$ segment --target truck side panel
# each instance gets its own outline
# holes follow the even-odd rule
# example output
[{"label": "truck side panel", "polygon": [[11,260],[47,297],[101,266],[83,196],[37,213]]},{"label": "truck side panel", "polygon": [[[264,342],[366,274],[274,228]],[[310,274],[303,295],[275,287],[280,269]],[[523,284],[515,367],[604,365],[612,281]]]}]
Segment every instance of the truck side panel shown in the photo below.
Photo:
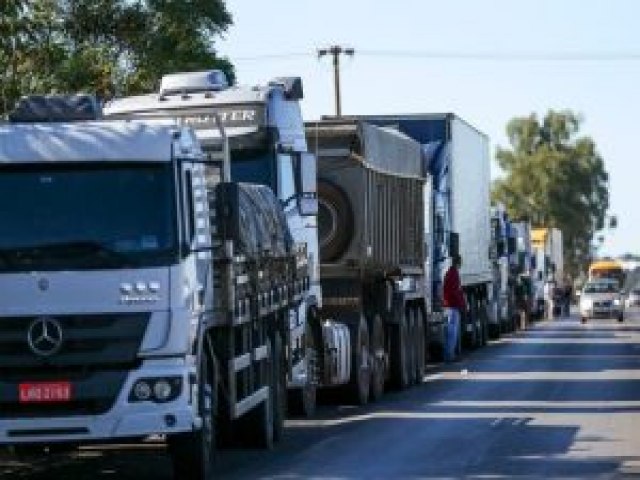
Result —
[{"label": "truck side panel", "polygon": [[450,125],[452,142],[451,162],[450,166],[451,178],[452,212],[453,230],[460,234],[460,250],[463,260],[461,279],[464,286],[489,282],[493,279],[489,257],[490,241],[490,199],[489,194],[490,174],[489,150],[487,137],[456,117],[452,117]]}]

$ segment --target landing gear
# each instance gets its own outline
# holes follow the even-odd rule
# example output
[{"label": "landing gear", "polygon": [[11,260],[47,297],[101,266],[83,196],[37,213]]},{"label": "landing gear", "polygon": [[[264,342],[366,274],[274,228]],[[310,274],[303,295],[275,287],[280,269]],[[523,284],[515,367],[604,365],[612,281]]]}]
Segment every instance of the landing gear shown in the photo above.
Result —
[{"label": "landing gear", "polygon": [[377,400],[384,394],[384,386],[386,374],[386,366],[385,343],[384,328],[382,320],[379,314],[375,314],[370,323],[370,348],[371,370],[370,398],[373,402]]}]

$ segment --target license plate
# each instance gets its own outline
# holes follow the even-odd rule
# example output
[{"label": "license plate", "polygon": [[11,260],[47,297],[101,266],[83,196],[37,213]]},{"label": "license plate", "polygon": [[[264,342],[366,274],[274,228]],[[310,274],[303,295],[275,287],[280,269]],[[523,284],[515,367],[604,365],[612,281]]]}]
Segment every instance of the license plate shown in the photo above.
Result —
[{"label": "license plate", "polygon": [[60,382],[21,383],[19,386],[19,399],[20,403],[44,403],[67,402],[71,400],[71,382],[60,381]]}]

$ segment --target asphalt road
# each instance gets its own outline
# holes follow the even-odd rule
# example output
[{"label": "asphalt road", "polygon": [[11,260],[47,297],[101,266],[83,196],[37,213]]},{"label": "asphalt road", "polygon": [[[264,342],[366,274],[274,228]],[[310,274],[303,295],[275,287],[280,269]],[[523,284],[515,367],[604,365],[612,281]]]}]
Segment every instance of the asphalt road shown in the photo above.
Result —
[{"label": "asphalt road", "polygon": [[[454,364],[431,369],[421,385],[410,390],[385,396],[382,401],[367,408],[324,406],[315,420],[289,420],[286,438],[272,451],[223,452],[220,457],[220,478],[233,480],[252,479],[510,479],[640,479],[640,313],[634,312],[624,324],[599,319],[582,326],[574,317],[535,325],[532,329],[500,340]],[[54,455],[22,462],[0,458],[0,478],[158,480],[170,479],[170,464],[161,447],[149,445],[135,448],[91,448],[72,455]]]}]

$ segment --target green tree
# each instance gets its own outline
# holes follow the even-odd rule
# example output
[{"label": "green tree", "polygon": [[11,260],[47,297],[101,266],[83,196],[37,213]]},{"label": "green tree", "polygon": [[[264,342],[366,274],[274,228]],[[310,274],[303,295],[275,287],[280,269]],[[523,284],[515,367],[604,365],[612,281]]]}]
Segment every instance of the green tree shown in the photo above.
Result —
[{"label": "green tree", "polygon": [[591,256],[593,239],[597,232],[605,227],[606,215],[609,205],[608,175],[593,138],[579,135],[581,118],[571,111],[556,111],[550,110],[541,122],[535,114],[511,119],[506,129],[510,145],[508,149],[498,148],[497,161],[506,176],[495,181],[493,189],[493,200],[504,204],[513,218],[529,219],[534,226],[557,227],[563,231],[566,272],[575,277],[585,268]]},{"label": "green tree", "polygon": [[224,70],[231,82],[235,80],[233,67],[228,59],[217,57],[213,41],[226,31],[232,20],[223,0],[11,0],[0,4],[0,116],[10,112],[19,96],[32,93],[68,92],[87,91],[94,92],[103,98],[152,91],[163,74],[178,71],[216,68]]}]

